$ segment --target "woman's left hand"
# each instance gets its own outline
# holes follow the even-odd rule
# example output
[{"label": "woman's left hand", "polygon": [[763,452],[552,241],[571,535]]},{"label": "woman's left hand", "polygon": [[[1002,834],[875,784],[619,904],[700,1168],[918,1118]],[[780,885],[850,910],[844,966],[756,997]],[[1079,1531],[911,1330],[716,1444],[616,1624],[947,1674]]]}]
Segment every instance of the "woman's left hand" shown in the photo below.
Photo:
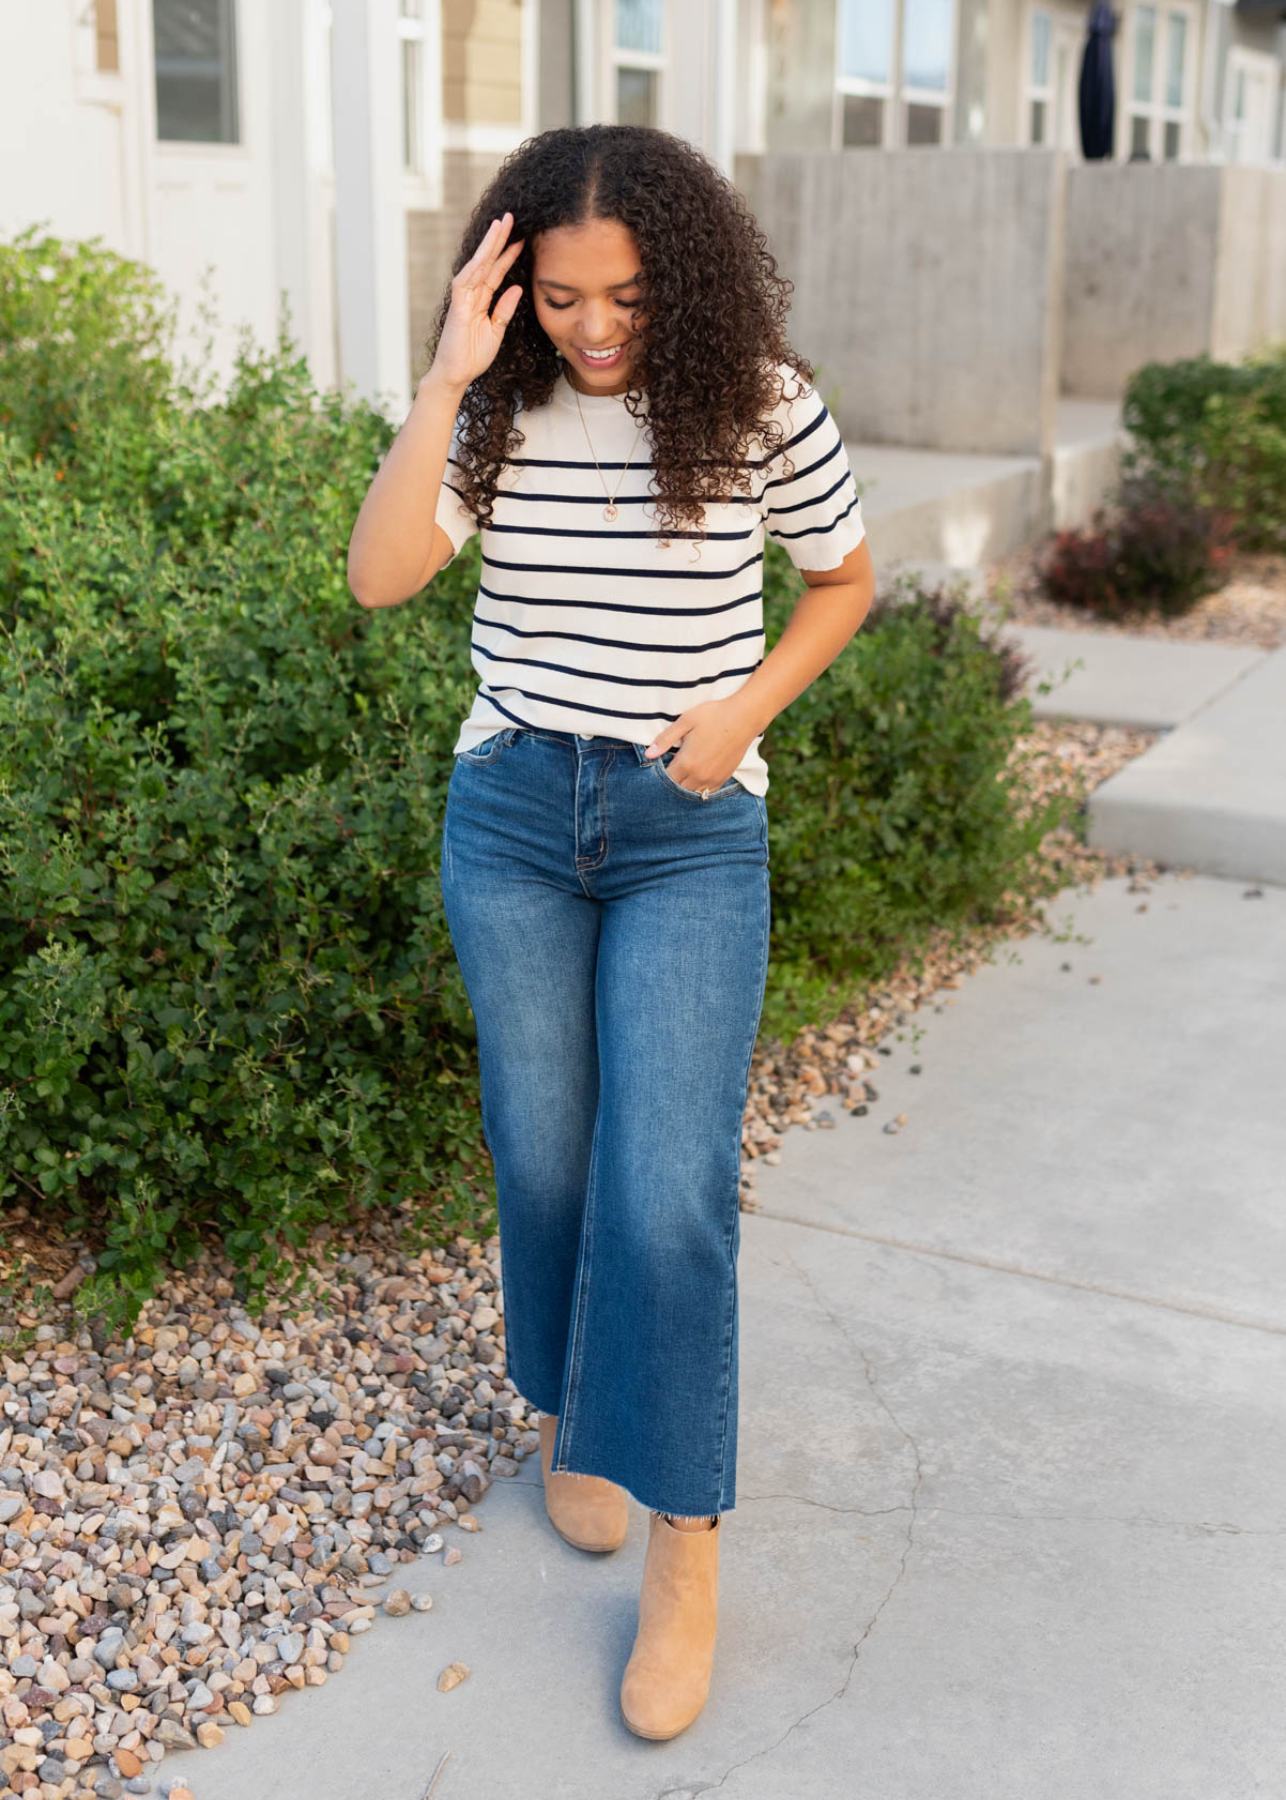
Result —
[{"label": "woman's left hand", "polygon": [[682,752],[666,770],[670,779],[694,791],[713,790],[723,785],[743,761],[750,744],[760,732],[736,693],[725,698],[701,703],[684,711],[677,719],[657,734],[644,753],[653,759],[676,744],[682,744]]}]

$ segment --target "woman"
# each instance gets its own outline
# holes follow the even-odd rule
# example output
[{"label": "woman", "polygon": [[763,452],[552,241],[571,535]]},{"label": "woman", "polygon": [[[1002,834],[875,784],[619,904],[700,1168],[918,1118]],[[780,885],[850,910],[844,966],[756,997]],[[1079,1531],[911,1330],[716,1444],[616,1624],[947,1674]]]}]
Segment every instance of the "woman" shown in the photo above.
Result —
[{"label": "woman", "polygon": [[[620,1690],[625,1723],[642,1737],[671,1738],[698,1716],[708,1692],[715,1638],[720,1515],[736,1502],[740,1136],[766,976],[769,912],[765,726],[835,658],[865,617],[875,587],[858,498],[837,427],[782,333],[788,289],[736,189],[692,146],[655,128],[597,125],[541,133],[510,155],[474,212],[437,323],[433,363],[357,517],[349,552],[349,586],[363,606],[395,605],[419,593],[478,530],[483,554],[471,652],[480,685],[456,742],[442,838],[441,884],[448,925],[477,1023],[483,1125],[496,1172],[509,1379],[539,1414],[546,1508],[559,1534],[586,1551],[615,1550],[627,1532],[627,1494],[650,1511],[637,1634]],[[772,655],[764,657],[761,580],[765,531],[784,543],[808,586]]]}]

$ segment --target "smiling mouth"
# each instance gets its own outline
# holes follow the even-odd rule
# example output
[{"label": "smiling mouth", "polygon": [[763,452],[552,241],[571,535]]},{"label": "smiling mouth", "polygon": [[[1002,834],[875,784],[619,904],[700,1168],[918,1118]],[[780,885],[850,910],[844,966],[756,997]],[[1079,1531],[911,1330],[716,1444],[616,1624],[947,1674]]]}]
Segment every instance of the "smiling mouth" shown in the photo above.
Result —
[{"label": "smiling mouth", "polygon": [[622,343],[612,347],[610,352],[597,355],[587,351],[578,346],[573,347],[581,360],[589,366],[611,366],[625,351],[626,345]]}]

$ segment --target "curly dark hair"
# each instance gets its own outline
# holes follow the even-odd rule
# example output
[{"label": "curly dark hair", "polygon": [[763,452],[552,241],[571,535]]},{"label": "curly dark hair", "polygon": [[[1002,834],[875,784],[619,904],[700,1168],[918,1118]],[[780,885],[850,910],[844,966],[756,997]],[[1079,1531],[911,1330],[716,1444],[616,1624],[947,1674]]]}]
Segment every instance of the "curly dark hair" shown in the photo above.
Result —
[{"label": "curly dark hair", "polygon": [[[655,511],[664,534],[701,524],[703,501],[749,487],[755,472],[744,463],[753,439],[756,457],[779,452],[784,428],[769,416],[784,396],[777,366],[787,364],[808,384],[814,381],[814,368],[790,349],[783,327],[793,283],[780,274],[768,243],[737,189],[710,160],[688,142],[657,127],[600,124],[552,129],[524,141],[504,161],[473,210],[451,274],[457,274],[476,250],[494,218],[513,213],[510,241],[525,240],[497,292],[518,281],[523,291],[493,363],[465,390],[457,420],[459,491],[480,524],[490,524],[498,474],[526,439],[514,422],[516,405],[534,408],[550,400],[561,365],[533,305],[533,242],[540,232],[596,220],[615,220],[632,230],[638,246],[644,323],[637,327],[634,382],[622,400],[635,418],[645,389],[653,448]],[[452,301],[448,286],[427,349],[436,350]]]}]

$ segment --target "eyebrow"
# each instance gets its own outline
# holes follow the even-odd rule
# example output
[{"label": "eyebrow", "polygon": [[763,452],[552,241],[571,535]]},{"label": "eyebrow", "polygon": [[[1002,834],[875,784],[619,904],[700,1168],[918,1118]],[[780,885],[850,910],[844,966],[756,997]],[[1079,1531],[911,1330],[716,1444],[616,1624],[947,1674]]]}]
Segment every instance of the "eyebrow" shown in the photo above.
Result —
[{"label": "eyebrow", "polygon": [[[559,289],[565,291],[574,292],[579,291],[571,285],[540,277],[536,277],[542,285]],[[607,291],[611,291],[641,283],[641,272],[625,281],[610,285]]]}]

